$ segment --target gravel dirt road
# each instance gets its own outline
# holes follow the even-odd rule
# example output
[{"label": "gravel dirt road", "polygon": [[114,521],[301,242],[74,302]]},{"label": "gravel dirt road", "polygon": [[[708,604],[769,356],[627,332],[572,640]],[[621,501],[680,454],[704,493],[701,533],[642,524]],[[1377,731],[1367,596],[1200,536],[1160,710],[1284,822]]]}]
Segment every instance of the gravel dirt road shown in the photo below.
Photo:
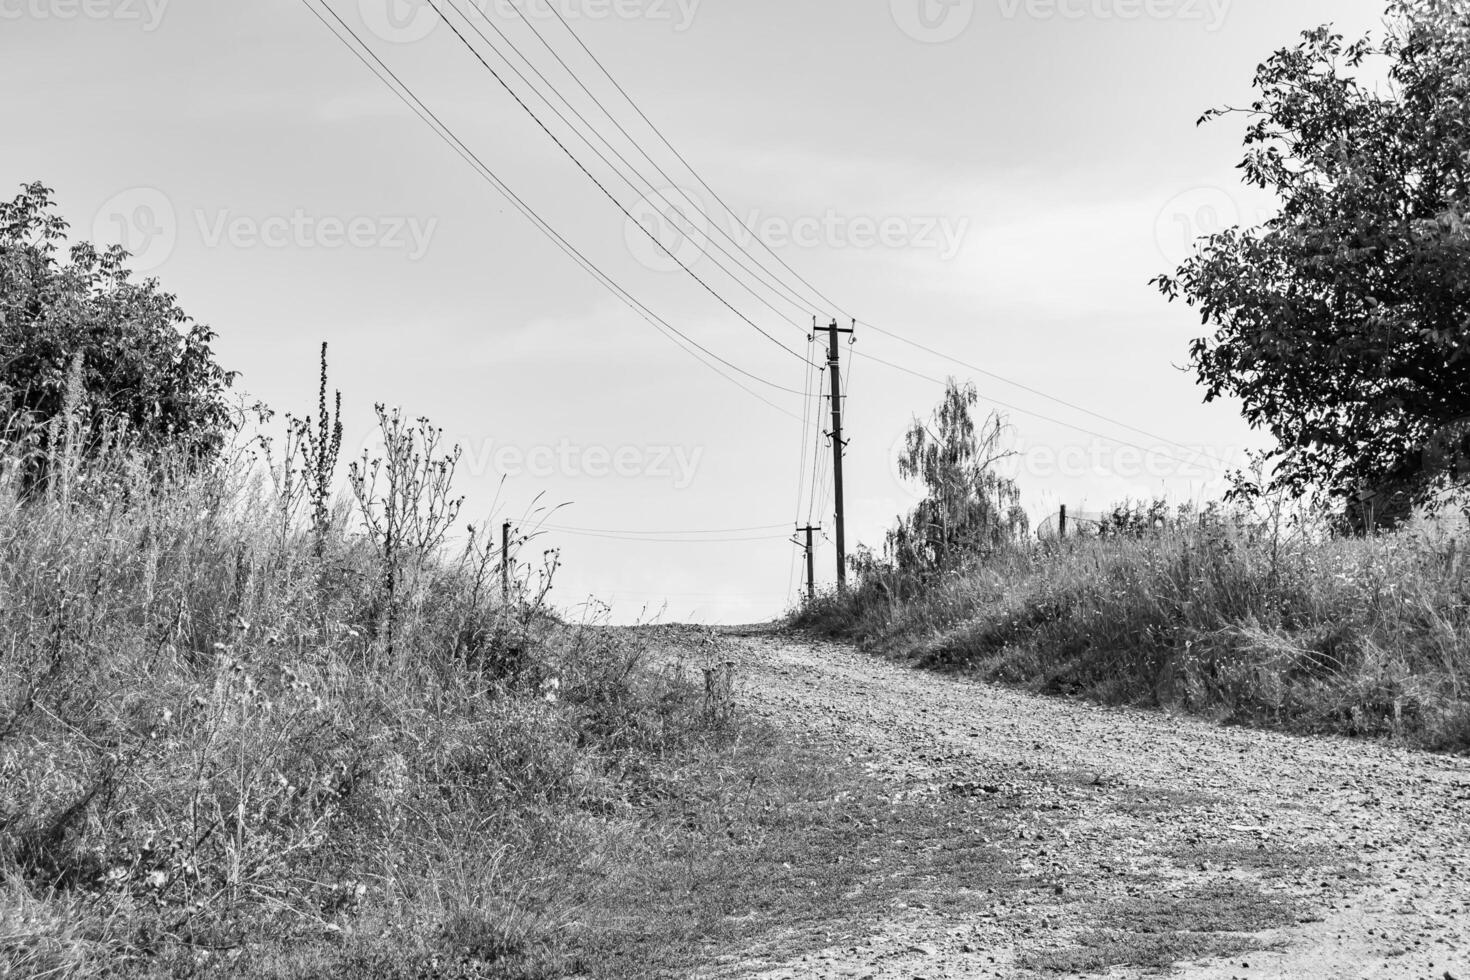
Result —
[{"label": "gravel dirt road", "polygon": [[861,765],[887,785],[900,805],[935,806],[959,795],[994,807],[997,848],[1033,884],[1031,899],[1007,899],[982,912],[907,906],[855,930],[835,948],[794,954],[790,961],[735,959],[707,975],[766,978],[969,978],[1151,975],[1127,946],[1221,937],[1247,951],[1175,964],[1175,974],[1199,980],[1385,978],[1470,980],[1470,761],[1337,738],[1296,737],[1154,712],[1112,709],[991,687],[911,668],[847,648],[756,631],[730,643],[745,704],[781,728]]}]

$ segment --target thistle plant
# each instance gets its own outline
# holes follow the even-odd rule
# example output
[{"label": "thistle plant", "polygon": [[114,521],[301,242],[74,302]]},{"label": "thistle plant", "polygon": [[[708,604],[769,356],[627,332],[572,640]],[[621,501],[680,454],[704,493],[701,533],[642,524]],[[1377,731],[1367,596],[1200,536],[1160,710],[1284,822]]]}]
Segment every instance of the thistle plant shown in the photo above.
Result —
[{"label": "thistle plant", "polygon": [[422,417],[410,424],[397,408],[390,410],[380,403],[374,406],[384,443],[381,455],[373,457],[365,450],[361,459],[349,465],[349,484],[361,510],[368,535],[379,559],[386,628],[386,647],[390,657],[393,651],[403,583],[432,556],[459,515],[464,498],[452,496],[452,483],[462,449],[458,446],[443,450],[443,431]]}]

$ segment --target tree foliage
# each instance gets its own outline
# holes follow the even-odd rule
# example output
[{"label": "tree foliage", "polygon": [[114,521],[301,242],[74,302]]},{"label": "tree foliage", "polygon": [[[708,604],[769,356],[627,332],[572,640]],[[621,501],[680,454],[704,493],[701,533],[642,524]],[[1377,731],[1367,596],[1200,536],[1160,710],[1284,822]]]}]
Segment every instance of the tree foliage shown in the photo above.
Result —
[{"label": "tree foliage", "polygon": [[125,264],[129,254],[116,244],[104,250],[84,241],[66,247],[68,225],[57,213],[50,188],[34,182],[9,202],[0,201],[0,403],[7,433],[31,432],[43,451],[56,438],[52,420],[80,413],[85,421],[125,431],[141,449],[179,451],[198,461],[218,453],[232,418],[225,396],[235,377],[217,364],[211,349],[214,332],[188,317],[154,279],[135,281]]},{"label": "tree foliage", "polygon": [[[1177,272],[1154,280],[1167,298],[1184,298],[1215,332],[1192,343],[1192,366],[1210,401],[1226,396],[1240,399],[1247,421],[1275,437],[1267,478],[1241,487],[1305,493],[1318,488],[1342,498],[1399,481],[1422,497],[1433,486],[1440,443],[1470,414],[1470,232],[1465,221],[1470,192],[1470,5],[1464,0],[1397,0],[1390,10],[1392,28],[1383,42],[1347,41],[1327,27],[1306,32],[1297,46],[1277,51],[1256,70],[1256,99],[1248,110],[1213,109],[1200,122],[1243,111],[1250,119],[1241,169],[1246,183],[1276,193],[1281,211],[1259,227],[1229,229],[1209,237]],[[1390,84],[1374,86],[1359,78],[1383,64]]]},{"label": "tree foliage", "polygon": [[899,466],[902,477],[920,482],[927,492],[922,502],[889,533],[888,547],[894,561],[902,571],[950,570],[1026,532],[1028,525],[1016,482],[997,471],[997,464],[1014,454],[1003,445],[1009,428],[1003,418],[993,413],[978,428],[971,413],[979,398],[974,386],[948,382],[945,395],[928,420],[916,419],[907,435]]}]

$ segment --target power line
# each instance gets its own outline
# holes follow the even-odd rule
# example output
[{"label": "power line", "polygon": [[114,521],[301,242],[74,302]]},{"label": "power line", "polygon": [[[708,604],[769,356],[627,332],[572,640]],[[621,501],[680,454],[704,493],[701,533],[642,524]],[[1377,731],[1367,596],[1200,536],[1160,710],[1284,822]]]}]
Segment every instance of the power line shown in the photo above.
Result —
[{"label": "power line", "polygon": [[[694,223],[677,204],[660,191],[608,140],[578,110],[480,7],[472,2],[468,5],[530,70],[541,82],[583,125],[596,138],[641,182],[649,194],[656,195],[679,214],[693,230]],[[640,193],[639,188],[558,109],[515,64],[498,49],[493,41],[468,18],[461,6],[450,5],[482,41],[495,52],[536,97],[544,104],[634,193]],[[797,323],[753,289],[739,276],[711,254],[711,261],[750,295],[788,323],[799,328]],[[717,242],[712,242],[725,256],[735,262],[740,271],[753,276],[757,282],[777,295],[782,302],[791,302],[788,298],[742,263],[739,258]],[[806,305],[798,298],[794,305],[805,310]],[[527,22],[534,32],[535,27]]]},{"label": "power line", "polygon": [[[1202,465],[1197,461],[1191,462],[1155,449],[1151,449],[1069,423],[1052,417],[1014,406],[987,395],[987,400],[1005,409],[1051,423],[1125,447],[1135,449],[1148,455],[1170,460],[1184,466],[1197,466]],[[940,385],[947,384],[943,380],[863,352],[854,351],[855,355],[912,376]]]},{"label": "power line", "polygon": [[735,536],[672,538],[611,534],[590,532],[555,531],[551,529],[544,529],[549,533],[567,534],[571,536],[631,543],[670,545],[724,544],[733,543],[763,543],[787,539],[787,534],[751,536]]},{"label": "power line", "polygon": [[[797,474],[798,483],[796,501],[796,515],[800,515],[806,490],[806,463],[810,430],[811,388],[812,369],[810,365],[804,372],[803,421],[800,443],[800,459]],[[794,595],[799,559],[797,554],[793,551],[788,584],[788,593]],[[808,339],[808,361],[811,362],[811,347],[815,340],[815,329]]]},{"label": "power line", "polygon": [[[925,345],[895,332],[865,322],[861,324],[881,334],[982,375],[1117,426],[1177,448],[1193,451],[1191,447],[1092,410],[1039,389],[1011,379]],[[1229,466],[1227,462],[1206,456],[1219,466]]]},{"label": "power line", "polygon": [[794,419],[798,416],[755,392],[689,350],[691,346],[712,359],[746,377],[780,391],[798,394],[795,390],[779,385],[736,365],[705,347],[655,314],[603,272],[502,181],[477,153],[465,144],[361,38],[336,12],[327,2],[322,6],[359,47],[355,46],[307,0],[302,0],[305,7],[361,62],[438,136],[540,231],[594,278],[649,324],[706,366],[751,396]]},{"label": "power line", "polygon": [[[1132,432],[1180,449],[1195,452],[1193,448],[1046,392],[1038,388],[1014,380],[870,323],[863,324],[879,333],[998,381]],[[573,39],[648,127],[711,196],[739,223],[739,218],[663,133],[566,21],[552,2],[548,7]],[[514,8],[542,43],[626,138],[637,147],[637,142],[587,87],[513,2]],[[754,236],[766,250],[817,297],[856,321],[838,305],[798,273],[758,236]],[[1230,466],[1227,462],[1202,454],[1205,459],[1220,467]],[[672,183],[672,179],[660,168],[659,172]]]},{"label": "power line", "polygon": [[813,458],[812,494],[808,504],[807,521],[809,525],[814,524],[814,517],[818,500],[825,496],[825,472],[828,461],[828,455],[822,451],[823,430],[820,415],[820,407],[827,368],[824,364],[818,372],[818,385],[815,394],[816,421],[815,430],[815,444]]},{"label": "power line", "polygon": [[691,530],[649,530],[645,531],[574,527],[551,525],[540,525],[537,530],[543,530],[579,534],[596,534],[665,537],[683,535],[726,535],[783,530],[789,526],[785,523],[780,524],[738,528]]},{"label": "power line", "polygon": [[643,227],[606,187],[566,146],[546,125],[443,12],[436,0],[428,0],[431,7],[461,43],[533,120],[537,125],[578,168],[618,209],[629,221],[643,231],[648,238],[702,287],[745,323],[775,345],[798,359],[803,357],[779,340],[740,311],[684,263],[653,234]]},{"label": "power line", "polygon": [[[645,150],[637,139],[630,134],[620,121],[582,80],[575,71],[567,62],[536,26],[534,22],[521,11],[518,5],[512,2],[511,7],[540,43],[551,55],[567,74],[627,141],[651,164],[656,172],[672,187],[677,187],[677,183],[673,177],[668,174],[652,155]],[[735,240],[733,236],[724,230],[704,208],[697,207],[698,211],[722,237],[736,247],[745,256],[751,260],[760,271],[772,277],[770,281],[762,279],[759,274],[743,266],[760,280],[775,291],[779,291],[790,297],[796,306],[804,309],[808,312],[814,312],[813,307],[819,305],[811,303],[809,298],[804,298],[785,284],[769,269],[744,246]],[[617,86],[616,82],[602,65],[591,53],[561,17],[560,13],[556,11],[552,6],[553,11],[572,36],[599,68]],[[693,171],[678,153],[650,123],[650,128],[654,128],[655,133],[692,173]],[[727,207],[732,219],[749,233],[750,229]],[[713,196],[717,197],[695,172],[694,177],[703,185],[705,190]],[[676,205],[661,193],[659,194],[667,202],[678,210]],[[679,215],[692,223],[688,217],[679,209]],[[583,123],[593,128],[579,113],[578,118],[583,119]],[[626,100],[627,95],[619,85],[619,90]],[[796,276],[794,271],[787,267],[787,271]],[[752,237],[759,238],[752,233]],[[653,185],[649,184],[651,191]]]},{"label": "power line", "polygon": [[[572,28],[557,8],[555,2],[548,2],[547,6],[573,39],[648,127],[702,187],[742,228],[747,227],[736,213],[664,135],[605,66]],[[838,306],[793,268],[758,235],[752,233],[752,237],[784,268],[817,297],[836,310]],[[616,118],[588,92],[624,135],[628,135]],[[565,69],[575,78],[575,73],[557,56]],[[630,142],[637,142],[629,136]]]}]

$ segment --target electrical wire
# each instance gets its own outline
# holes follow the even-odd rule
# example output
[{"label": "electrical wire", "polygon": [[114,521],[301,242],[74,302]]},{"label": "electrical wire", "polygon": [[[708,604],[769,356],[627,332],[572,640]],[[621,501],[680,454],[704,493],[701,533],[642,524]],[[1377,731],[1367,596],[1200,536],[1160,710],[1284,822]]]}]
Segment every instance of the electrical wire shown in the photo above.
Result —
[{"label": "electrical wire", "polygon": [[692,538],[671,538],[632,536],[586,532],[554,531],[547,529],[549,533],[567,534],[574,537],[618,541],[629,543],[693,545],[703,544],[744,543],[763,543],[786,540],[787,534],[752,536],[710,537]]},{"label": "electrical wire", "polygon": [[537,530],[551,531],[576,534],[599,534],[640,537],[644,536],[657,537],[667,537],[683,535],[695,536],[728,535],[761,532],[771,532],[785,529],[788,525],[782,524],[737,528],[690,530],[649,530],[645,531],[574,527],[554,525],[539,525]]},{"label": "electrical wire", "polygon": [[[796,513],[799,520],[806,491],[806,464],[810,434],[812,368],[810,364],[804,373],[803,421],[800,445],[800,460],[797,473],[798,486],[796,500]],[[793,551],[788,583],[788,593],[794,597],[800,560],[798,553]],[[815,340],[815,333],[808,336],[808,353],[807,360],[811,362],[811,347]]]},{"label": "electrical wire", "polygon": [[[987,396],[987,400],[1001,407],[1017,413],[1048,422],[1128,448],[1134,449],[1151,456],[1169,460],[1187,467],[1202,465],[1199,461],[1188,461],[1155,449],[1151,449],[1088,429],[1045,415],[1021,408]],[[856,355],[884,366],[939,385],[946,385],[943,380],[863,352],[854,352]]]},{"label": "electrical wire", "polygon": [[[661,178],[667,182],[670,187],[677,187],[677,182],[657,161],[652,155],[645,150],[637,139],[631,135],[618,118],[610,111],[602,100],[587,86],[573,69],[536,26],[532,19],[524,14],[513,0],[510,6],[540,43],[551,55],[568,75],[618,131],[652,166]],[[760,271],[772,277],[770,281],[762,279],[760,275],[747,267],[744,268],[774,291],[779,291],[791,298],[795,305],[809,313],[815,312],[814,308],[820,306],[811,302],[809,297],[804,298],[784,283],[747,248],[736,241],[734,237],[724,230],[708,211],[701,207],[698,211],[715,230],[727,241],[753,262]],[[627,99],[627,95],[602,65],[585,46],[553,6],[553,11],[572,36],[598,67],[618,88],[620,93]],[[655,133],[694,176],[712,197],[718,198],[700,176],[695,172],[656,128],[650,124]],[[753,237],[759,239],[726,205],[725,209],[736,223]],[[579,113],[578,115],[589,128],[594,128]],[[680,215],[688,222],[690,219],[680,211]],[[796,276],[794,271],[787,267],[787,271]],[[769,247],[762,241],[762,245],[769,251]],[[642,112],[634,105],[635,111]]]},{"label": "electrical wire", "polygon": [[[1192,447],[1137,427],[1041,390],[1009,378],[891,331],[863,321],[863,326],[883,335],[1002,383],[1088,415],[1094,418],[1186,451],[1195,451]],[[1205,457],[1219,466],[1230,466],[1227,462],[1211,457]]]},{"label": "electrical wire", "polygon": [[801,355],[761,327],[739,310],[681,260],[652,233],[636,220],[628,210],[535,113],[444,13],[436,0],[427,0],[430,6],[461,43],[551,140],[628,220],[642,231],[661,250],[712,296],[745,323],[777,347],[798,359],[802,359]]},{"label": "electrical wire", "polygon": [[[694,223],[677,204],[659,190],[608,140],[579,111],[481,8],[471,1],[469,6],[542,83],[582,124],[597,139],[642,183],[648,194],[657,196],[670,207],[694,230]],[[569,120],[495,44],[489,37],[472,22],[461,6],[455,6],[455,0],[448,0],[450,6],[490,50],[494,51],[524,85],[620,179],[635,195],[643,193],[624,172],[593,144],[586,134]],[[749,286],[744,280],[713,255],[708,255],[712,262],[750,295],[788,323],[800,330],[800,325]],[[745,273],[770,290],[783,302],[792,302],[750,269],[718,242],[711,239],[712,244]],[[798,300],[795,305],[804,312],[809,312],[808,306]]]},{"label": "electrical wire", "polygon": [[[863,321],[863,325],[881,334],[961,366],[982,375],[1108,423],[1179,449],[1195,452],[1194,448],[1088,408],[1035,387],[1012,379],[908,338],[894,331]],[[554,1],[546,5],[577,44],[639,117],[703,188],[738,223],[740,218],[679,151],[642,109],[606,66],[587,45],[556,8]],[[516,5],[512,4],[516,11],[556,59],[627,139],[635,145],[639,144],[580,79]],[[753,235],[766,251],[815,296],[854,321],[855,326],[858,321],[793,268],[758,235]],[[1199,454],[1220,468],[1231,464],[1205,454]],[[661,175],[673,182],[660,168]]]},{"label": "electrical wire", "polygon": [[[704,365],[756,399],[793,418],[800,417],[752,390],[694,353],[690,347],[745,377],[780,391],[795,394],[802,393],[770,381],[743,368],[718,355],[659,317],[606,274],[558,232],[496,175],[483,159],[465,144],[361,38],[324,0],[323,7],[346,33],[346,37],[308,0],[302,0],[304,6],[361,62],[438,136],[540,231],[595,279],[649,324]],[[355,48],[348,37],[358,43]]]},{"label": "electrical wire", "polygon": [[[555,1],[546,4],[566,30],[639,117],[689,172],[701,186],[741,227],[745,227],[744,223],[735,212],[664,135],[611,73],[583,41],[557,9]],[[816,296],[835,310],[838,306],[795,270],[758,235],[753,235],[765,250],[784,268]],[[569,73],[576,75],[568,68]]]}]

